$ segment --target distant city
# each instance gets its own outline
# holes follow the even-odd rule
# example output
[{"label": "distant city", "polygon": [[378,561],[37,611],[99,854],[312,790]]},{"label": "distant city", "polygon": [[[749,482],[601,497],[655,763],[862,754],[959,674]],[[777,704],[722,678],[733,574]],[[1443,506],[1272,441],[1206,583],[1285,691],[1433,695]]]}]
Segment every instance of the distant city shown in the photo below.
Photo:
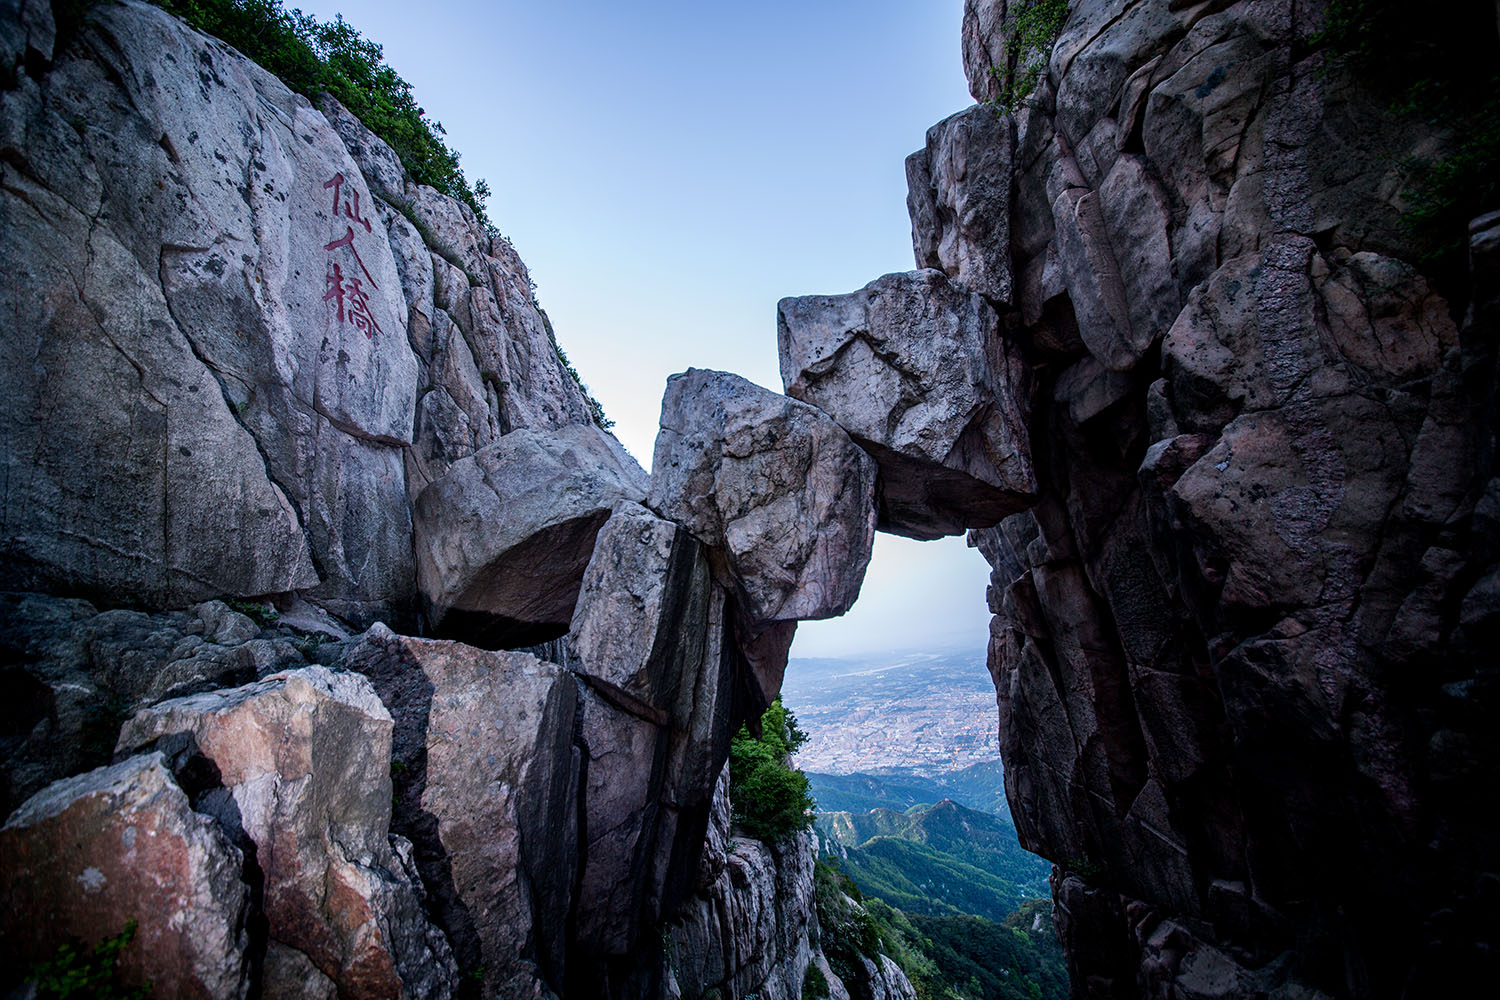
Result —
[{"label": "distant city", "polygon": [[995,693],[982,652],[897,653],[843,658],[794,659],[789,662],[781,696],[809,737],[795,761],[805,771],[839,774],[899,771],[932,777],[980,763],[999,761]]}]

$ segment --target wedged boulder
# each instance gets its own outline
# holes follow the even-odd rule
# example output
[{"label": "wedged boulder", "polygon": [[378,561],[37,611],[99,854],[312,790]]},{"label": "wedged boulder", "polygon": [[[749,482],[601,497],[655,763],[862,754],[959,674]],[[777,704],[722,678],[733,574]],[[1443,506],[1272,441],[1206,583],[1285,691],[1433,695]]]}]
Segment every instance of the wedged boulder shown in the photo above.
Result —
[{"label": "wedged boulder", "polygon": [[212,818],[195,812],[160,754],[146,754],[51,784],[21,806],[0,830],[0,979],[0,986],[13,986],[38,962],[51,957],[70,938],[93,944],[124,932],[131,921],[137,923],[133,941],[120,953],[118,969],[125,984],[151,983],[155,996],[229,1000],[244,996],[248,985],[246,921],[251,893],[242,876],[244,858]]},{"label": "wedged boulder", "polygon": [[1017,348],[1002,337],[997,316],[980,295],[963,290],[934,269],[883,276],[854,294],[785,298],[778,304],[778,341],[782,379],[788,394],[829,414],[879,462],[880,529],[924,540],[991,525],[1028,504],[1036,487],[1025,423],[1030,411],[1028,370]]},{"label": "wedged boulder", "polygon": [[649,478],[613,438],[591,425],[572,425],[553,430],[518,430],[450,466],[446,474],[426,488],[417,499],[415,527],[419,587],[426,607],[429,626],[441,634],[492,647],[529,645],[562,635],[568,626],[596,536],[617,500],[644,500]]},{"label": "wedged boulder", "polygon": [[977,105],[948,118],[928,130],[925,148],[907,157],[908,204],[917,267],[941,269],[959,285],[979,293],[997,306],[1012,302],[1013,282],[1010,248],[1010,205],[1012,190],[1014,140],[1010,121],[996,114],[991,106]]},{"label": "wedged boulder", "polygon": [[572,744],[578,707],[577,683],[567,670],[524,653],[488,651],[454,642],[402,637],[377,623],[348,654],[344,664],[367,675],[396,721],[391,765],[395,794],[394,831],[412,841],[415,861],[437,917],[446,929],[461,970],[481,978],[484,997],[530,996],[562,982],[576,856],[578,752]]},{"label": "wedged boulder", "polygon": [[[346,997],[445,997],[451,994],[458,974],[445,938],[424,916],[419,889],[407,876],[389,841],[391,718],[366,677],[314,666],[269,677],[251,685],[162,702],[137,714],[121,730],[119,748],[124,752],[153,745],[178,754],[177,768],[208,769],[220,786],[199,791],[199,808],[214,814],[246,844],[264,876],[263,905],[270,941],[301,954]],[[291,995],[292,983],[277,982],[272,969],[263,983],[268,995]]]},{"label": "wedged boulder", "polygon": [[871,551],[875,521],[875,464],[832,419],[814,407],[776,394],[729,373],[692,369],[668,379],[654,455],[649,505],[663,516],[680,523],[721,556],[728,575],[738,588],[743,613],[754,623],[829,618],[845,613],[856,598]]},{"label": "wedged boulder", "polygon": [[587,758],[584,798],[588,836],[579,893],[578,940],[598,953],[622,955],[634,946],[638,928],[659,918],[664,904],[688,894],[696,877],[698,845],[706,830],[716,782],[727,757],[737,683],[747,672],[735,643],[732,602],[712,577],[706,548],[684,529],[634,503],[620,503],[600,533],[584,581],[569,638],[586,688],[581,737]]}]

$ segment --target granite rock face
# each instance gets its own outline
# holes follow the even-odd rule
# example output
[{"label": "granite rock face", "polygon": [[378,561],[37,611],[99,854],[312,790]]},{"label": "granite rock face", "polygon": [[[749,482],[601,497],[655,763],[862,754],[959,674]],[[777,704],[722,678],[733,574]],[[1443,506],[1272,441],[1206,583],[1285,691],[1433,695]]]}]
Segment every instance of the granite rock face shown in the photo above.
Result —
[{"label": "granite rock face", "polygon": [[[196,33],[158,8],[129,1],[91,6],[61,52],[46,4],[24,3],[6,20],[0,104],[0,225],[6,274],[0,305],[15,330],[0,348],[0,460],[4,466],[0,558],[10,587],[169,608],[209,598],[299,592],[360,628],[377,617],[410,622],[416,609],[410,502],[429,480],[509,430],[590,422],[581,393],[558,359],[546,320],[532,304],[526,270],[504,239],[491,238],[459,203],[407,179],[393,153],[333,102],[325,114],[224,44]],[[423,222],[424,238],[402,213]]]},{"label": "granite rock face", "polygon": [[677,521],[724,558],[724,571],[739,592],[743,614],[757,624],[836,617],[849,609],[857,595],[872,548],[875,519],[875,464],[832,419],[812,406],[773,393],[733,374],[692,369],[668,379],[654,458],[649,505],[662,516]]},{"label": "granite rock face", "polygon": [[[1027,505],[1036,487],[1025,423],[1029,410],[1029,374],[1018,348],[1001,336],[997,316],[982,297],[952,283],[938,270],[886,275],[852,295],[787,298],[778,305],[778,342],[783,382],[788,394],[830,414],[879,464],[880,529],[925,540],[989,525]],[[968,258],[952,265],[962,275]]]},{"label": "granite rock face", "polygon": [[555,637],[567,629],[596,535],[617,500],[644,500],[649,478],[613,438],[592,426],[572,425],[554,431],[518,430],[453,465],[416,499],[416,544],[419,582],[429,626],[441,633],[496,647],[520,647]]},{"label": "granite rock face", "polygon": [[906,167],[909,188],[908,208],[912,221],[914,249],[918,267],[943,270],[968,289],[981,295],[998,307],[1012,303],[1014,280],[1009,252],[1010,202],[1012,192],[1014,144],[1010,123],[987,107],[976,106],[946,119],[928,130],[926,148],[908,157]]},{"label": "granite rock face", "polygon": [[695,890],[667,930],[666,961],[670,974],[662,996],[696,1000],[714,992],[738,996],[758,993],[770,1000],[797,1000],[806,969],[815,960],[812,940],[816,935],[816,913],[813,906],[813,850],[805,832],[773,845],[742,836],[732,837],[727,768],[715,796],[711,828],[700,860],[699,879]]},{"label": "granite rock face", "polygon": [[574,680],[565,670],[524,653],[492,652],[457,643],[402,637],[377,624],[349,654],[344,664],[366,675],[396,721],[392,737],[395,806],[392,830],[411,841],[417,866],[462,970],[481,970],[483,995],[497,997],[540,995],[562,983],[576,859],[577,764],[573,742],[579,703]]},{"label": "granite rock face", "polygon": [[20,806],[0,830],[0,886],[7,904],[0,915],[0,986],[14,987],[37,961],[53,956],[71,937],[93,944],[121,933],[134,921],[137,930],[118,961],[122,980],[134,986],[150,982],[157,994],[204,999],[242,997],[248,987],[247,930],[250,890],[242,879],[243,856],[211,818],[194,812],[160,754],[145,754],[53,784]]},{"label": "granite rock face", "polygon": [[[1027,426],[1038,487],[1034,506],[970,537],[992,564],[990,668],[996,680],[1008,796],[1023,844],[1057,862],[1056,916],[1078,997],[1398,996],[1458,989],[1463,976],[1483,976],[1499,932],[1479,902],[1500,859],[1468,796],[1494,787],[1495,745],[1478,734],[1494,705],[1486,642],[1494,567],[1494,220],[1473,223],[1470,278],[1438,286],[1401,223],[1399,164],[1443,142],[1425,123],[1390,112],[1320,46],[1321,4],[1072,3],[1037,90],[1000,128],[991,157],[1013,164],[1007,239],[972,236],[972,250],[1017,275],[1001,322],[1031,363],[1037,393]],[[964,59],[975,97],[993,99],[1013,69],[1007,53],[1018,5],[970,0],[964,19]],[[913,169],[913,223],[920,265],[951,231],[930,205],[932,182]],[[938,261],[960,285],[974,265],[953,254]]]},{"label": "granite rock face", "polygon": [[[389,840],[391,718],[365,677],[315,666],[272,676],[251,685],[160,702],[135,716],[122,729],[118,748],[127,753],[146,746],[175,749],[178,772],[193,769],[215,775],[220,787],[201,789],[195,808],[216,815],[255,859],[263,879],[261,906],[271,944],[302,954],[342,997],[443,997],[451,995],[458,974],[445,938],[425,917],[419,887],[412,884]],[[295,984],[279,980],[285,961],[262,974],[262,989],[272,995],[297,995]]]}]

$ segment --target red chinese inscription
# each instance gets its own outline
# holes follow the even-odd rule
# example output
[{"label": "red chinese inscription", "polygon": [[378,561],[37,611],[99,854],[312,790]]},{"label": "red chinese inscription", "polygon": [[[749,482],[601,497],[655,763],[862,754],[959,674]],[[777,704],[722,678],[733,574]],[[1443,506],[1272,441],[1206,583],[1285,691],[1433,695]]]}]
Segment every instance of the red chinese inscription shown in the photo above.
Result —
[{"label": "red chinese inscription", "polygon": [[370,273],[359,256],[354,244],[354,233],[351,227],[346,227],[346,235],[325,245],[324,250],[330,252],[341,247],[347,247],[352,254],[372,286],[378,290],[378,286],[374,281]]},{"label": "red chinese inscription", "polygon": [[322,186],[326,189],[333,189],[333,203],[332,208],[335,218],[339,216],[341,193],[343,197],[343,213],[350,219],[363,225],[367,233],[372,232],[371,222],[360,214],[360,194],[351,184],[345,193],[344,188],[347,182],[343,174],[339,172]]},{"label": "red chinese inscription", "polygon": [[336,304],[339,323],[349,322],[371,339],[381,329],[370,311],[368,297],[358,277],[345,278],[339,265],[335,262],[332,266],[332,272],[327,279],[327,289],[322,299],[326,302],[333,300]]}]

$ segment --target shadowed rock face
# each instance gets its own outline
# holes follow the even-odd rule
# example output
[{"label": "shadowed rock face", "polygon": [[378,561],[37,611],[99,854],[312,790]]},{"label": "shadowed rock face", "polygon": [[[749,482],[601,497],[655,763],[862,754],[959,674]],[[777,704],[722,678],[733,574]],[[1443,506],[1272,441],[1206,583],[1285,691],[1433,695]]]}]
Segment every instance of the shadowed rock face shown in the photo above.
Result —
[{"label": "shadowed rock face", "polygon": [[582,709],[581,741],[586,753],[584,804],[588,842],[580,884],[579,939],[605,955],[626,956],[636,947],[640,928],[658,920],[691,890],[716,781],[728,755],[731,726],[737,725],[736,686],[745,673],[735,642],[732,599],[712,578],[706,549],[684,529],[635,504],[621,503],[602,530],[586,575],[569,639],[578,656],[577,671],[586,691]]},{"label": "shadowed rock face", "polygon": [[412,841],[417,864],[462,970],[480,970],[487,996],[522,996],[562,979],[576,855],[577,764],[573,743],[579,701],[573,678],[563,669],[523,653],[491,652],[456,643],[402,637],[376,625],[349,654],[346,665],[367,675],[396,721],[391,757],[396,773],[394,830]]},{"label": "shadowed rock face", "polygon": [[[1399,119],[1319,51],[1320,4],[1073,3],[1037,93],[1003,127],[990,156],[1014,164],[1008,228],[957,227],[931,205],[942,138],[914,157],[912,205],[918,264],[937,262],[961,285],[979,257],[1008,262],[1017,280],[1001,322],[1032,360],[1036,392],[1028,426],[1038,494],[1032,509],[970,536],[992,564],[990,668],[996,680],[1008,795],[1023,844],[1056,861],[1055,911],[1079,997],[1402,996],[1463,991],[1464,977],[1483,977],[1500,930],[1484,912],[1496,843],[1470,796],[1494,793],[1495,743],[1481,732],[1494,707],[1488,651],[1497,547],[1493,514],[1495,220],[1475,220],[1468,315],[1421,274],[1396,201],[1405,156],[1442,145],[1425,122]],[[970,0],[963,25],[966,68],[976,97],[997,97],[1016,5]],[[970,173],[945,197],[987,199],[995,184]]]},{"label": "shadowed rock face", "polygon": [[873,545],[875,468],[873,463],[828,416],[813,407],[765,390],[733,374],[692,369],[668,380],[656,446],[649,504],[661,515],[682,524],[710,548],[722,553],[728,578],[740,592],[744,616],[756,624],[835,617],[848,610],[857,594]]},{"label": "shadowed rock face", "polygon": [[248,978],[246,921],[250,889],[241,879],[242,855],[211,818],[195,813],[159,754],[147,754],[56,783],[26,802],[0,830],[0,888],[7,903],[0,914],[0,985],[13,986],[36,962],[49,958],[71,937],[91,943],[122,933],[131,920],[138,924],[132,944],[120,957],[121,977],[133,986],[149,982],[158,994],[203,999],[244,995]]},{"label": "shadowed rock face", "polygon": [[937,270],[888,275],[849,295],[787,298],[778,305],[778,340],[782,377],[788,394],[830,414],[879,465],[880,529],[925,540],[992,524],[1029,503],[1036,486],[1024,424],[1029,410],[1029,374],[1019,350],[1001,336],[997,316],[983,298],[952,283]]}]

